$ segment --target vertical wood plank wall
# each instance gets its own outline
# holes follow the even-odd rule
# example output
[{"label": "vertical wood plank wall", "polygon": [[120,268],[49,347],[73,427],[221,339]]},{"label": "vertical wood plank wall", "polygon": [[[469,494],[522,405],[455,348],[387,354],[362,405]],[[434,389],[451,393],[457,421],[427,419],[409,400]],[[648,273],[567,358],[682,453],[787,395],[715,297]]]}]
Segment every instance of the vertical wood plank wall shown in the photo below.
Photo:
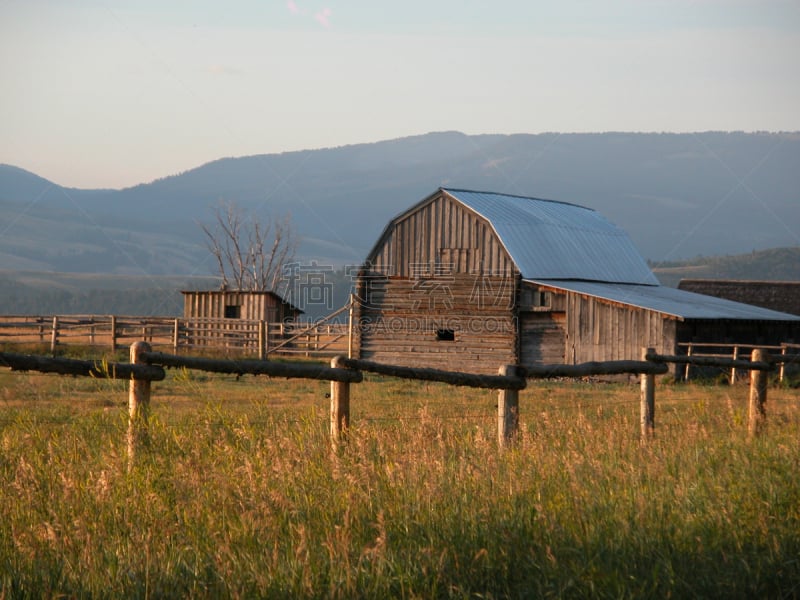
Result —
[{"label": "vertical wood plank wall", "polygon": [[[184,318],[188,320],[197,319],[192,325],[197,337],[189,342],[196,345],[217,345],[216,338],[225,338],[226,331],[239,332],[252,330],[254,322],[263,320],[269,323],[281,322],[294,316],[289,305],[281,301],[279,297],[269,292],[229,291],[214,290],[216,291],[193,291],[183,292],[184,300]],[[227,319],[222,329],[219,324],[203,323],[202,319],[224,319],[226,306],[239,306],[239,317]]]},{"label": "vertical wood plank wall", "polygon": [[580,362],[622,360],[638,360],[642,347],[654,347],[658,353],[672,354],[676,351],[675,321],[665,315],[653,311],[606,302],[596,298],[573,293],[566,293],[566,362]]},{"label": "vertical wood plank wall", "polygon": [[373,254],[368,259],[372,264],[372,270],[384,274],[403,277],[411,277],[418,273],[421,265],[441,265],[455,272],[494,275],[512,275],[517,272],[513,262],[486,221],[468,209],[443,195],[439,195],[407,215],[386,232]]},{"label": "vertical wood plank wall", "polygon": [[184,318],[208,318],[221,319],[225,317],[225,306],[241,306],[239,318],[245,320],[263,320],[271,322],[280,321],[285,315],[281,314],[280,300],[272,294],[234,291],[199,291],[195,292],[184,292]]}]

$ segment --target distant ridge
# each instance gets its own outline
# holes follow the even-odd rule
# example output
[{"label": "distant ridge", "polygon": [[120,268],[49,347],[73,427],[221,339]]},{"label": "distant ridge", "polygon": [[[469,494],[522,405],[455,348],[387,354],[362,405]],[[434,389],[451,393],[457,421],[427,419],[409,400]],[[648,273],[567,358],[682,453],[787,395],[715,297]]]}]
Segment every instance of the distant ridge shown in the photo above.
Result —
[{"label": "distant ridge", "polygon": [[210,209],[224,198],[262,215],[291,213],[301,239],[298,258],[336,265],[359,263],[390,218],[441,186],[482,190],[552,199],[593,208],[627,232],[643,255],[654,262],[673,261],[699,255],[723,255],[800,245],[800,135],[793,133],[721,133],[665,134],[642,133],[471,135],[449,131],[332,148],[220,159],[179,174],[119,190],[72,190],[13,166],[0,165],[0,268],[133,274],[206,274],[214,271],[197,222],[211,219]]},{"label": "distant ridge", "polygon": [[700,257],[693,259],[662,264],[650,264],[662,284],[677,287],[680,279],[705,279],[771,281],[777,282],[800,281],[800,246],[795,247],[776,248],[730,256]]}]

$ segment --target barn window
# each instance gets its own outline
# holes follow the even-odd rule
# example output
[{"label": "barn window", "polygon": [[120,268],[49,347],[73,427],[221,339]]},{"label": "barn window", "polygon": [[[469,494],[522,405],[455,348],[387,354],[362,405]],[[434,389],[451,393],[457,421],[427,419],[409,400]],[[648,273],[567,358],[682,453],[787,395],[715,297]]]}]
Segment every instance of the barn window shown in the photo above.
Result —
[{"label": "barn window", "polygon": [[437,341],[455,341],[455,334],[454,330],[450,329],[438,329],[436,332]]},{"label": "barn window", "polygon": [[229,319],[239,319],[241,315],[241,305],[226,305],[224,311],[224,318]]},{"label": "barn window", "polygon": [[537,307],[550,307],[552,303],[552,294],[549,292],[539,291],[535,291],[533,295],[533,305]]}]

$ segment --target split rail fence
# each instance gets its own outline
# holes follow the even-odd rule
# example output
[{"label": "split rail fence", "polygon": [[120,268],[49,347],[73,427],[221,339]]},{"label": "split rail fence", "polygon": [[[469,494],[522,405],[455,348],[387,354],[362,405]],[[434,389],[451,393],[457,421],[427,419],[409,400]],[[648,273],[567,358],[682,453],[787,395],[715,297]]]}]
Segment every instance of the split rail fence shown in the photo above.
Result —
[{"label": "split rail fence", "polygon": [[345,311],[347,306],[322,320],[311,323],[294,322],[286,323],[272,323],[261,320],[151,317],[104,315],[9,316],[0,316],[0,343],[48,345],[53,354],[60,345],[82,345],[108,348],[113,351],[136,340],[144,340],[156,347],[168,348],[175,352],[208,349],[223,350],[252,355],[264,360],[271,355],[319,357],[330,357],[348,352],[349,326],[345,323],[334,322],[333,318]]},{"label": "split rail fence", "polygon": [[[519,391],[525,388],[528,380],[562,377],[572,378],[605,375],[632,374],[640,376],[640,434],[643,442],[653,436],[655,429],[655,376],[669,372],[668,363],[741,369],[750,371],[750,389],[748,415],[748,434],[753,437],[759,433],[766,418],[767,372],[775,370],[776,364],[767,351],[758,348],[752,351],[750,360],[680,355],[659,355],[651,348],[643,348],[640,361],[593,362],[574,365],[557,364],[532,367],[502,366],[497,375],[482,375],[432,369],[397,366],[337,356],[332,359],[330,366],[314,363],[289,363],[259,360],[246,361],[182,356],[153,351],[148,342],[138,341],[130,346],[130,363],[108,363],[0,352],[0,365],[23,371],[35,371],[72,375],[129,379],[129,410],[128,453],[132,460],[142,439],[146,438],[151,389],[151,383],[165,379],[165,368],[183,368],[218,373],[264,375],[275,377],[327,380],[331,382],[330,433],[334,447],[344,440],[350,424],[350,384],[363,381],[363,372],[417,380],[441,382],[446,384],[498,390],[497,435],[499,447],[513,445],[519,426]],[[800,360],[800,355],[784,354],[780,360]]]}]

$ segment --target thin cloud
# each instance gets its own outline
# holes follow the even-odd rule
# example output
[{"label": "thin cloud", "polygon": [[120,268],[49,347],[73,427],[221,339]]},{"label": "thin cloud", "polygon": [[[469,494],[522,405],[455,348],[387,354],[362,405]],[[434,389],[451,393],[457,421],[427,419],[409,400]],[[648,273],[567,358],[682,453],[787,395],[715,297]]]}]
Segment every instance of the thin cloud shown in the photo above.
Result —
[{"label": "thin cloud", "polygon": [[311,14],[309,10],[302,7],[294,0],[287,0],[286,4],[288,11],[295,15],[306,17],[312,17],[322,26],[328,29],[331,25],[330,19],[333,13],[332,9],[328,7],[324,7]]},{"label": "thin cloud", "polygon": [[322,26],[327,28],[330,27],[330,18],[332,14],[331,9],[326,7],[314,14],[314,17]]}]

